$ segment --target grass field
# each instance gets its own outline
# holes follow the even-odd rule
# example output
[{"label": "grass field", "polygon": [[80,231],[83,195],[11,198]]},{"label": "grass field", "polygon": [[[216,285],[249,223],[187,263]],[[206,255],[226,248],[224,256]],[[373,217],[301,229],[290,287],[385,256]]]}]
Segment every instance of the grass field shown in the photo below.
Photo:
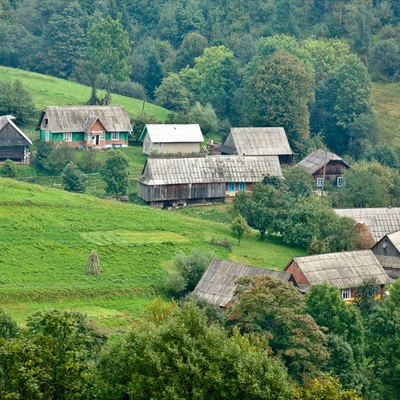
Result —
[{"label": "grass field", "polygon": [[[213,250],[218,257],[281,270],[293,256],[304,254],[304,250],[287,247],[276,237],[261,243],[255,231],[238,247],[230,236],[229,224],[211,220],[210,213],[224,214],[223,206],[207,208],[206,215],[200,213],[201,207],[196,207],[193,218],[185,212],[169,212],[146,207],[103,200],[90,196],[67,193],[63,191],[6,179],[0,179],[0,291],[1,307],[21,323],[35,310],[46,307],[73,308],[84,312],[95,319],[99,325],[111,332],[125,329],[130,320],[158,295],[164,295],[163,286],[166,278],[173,267],[171,261],[178,250],[188,253],[194,248],[202,250]],[[98,250],[103,273],[99,276],[88,276],[83,273],[91,250]],[[212,238],[230,240],[233,246],[232,251],[209,244]]]}]

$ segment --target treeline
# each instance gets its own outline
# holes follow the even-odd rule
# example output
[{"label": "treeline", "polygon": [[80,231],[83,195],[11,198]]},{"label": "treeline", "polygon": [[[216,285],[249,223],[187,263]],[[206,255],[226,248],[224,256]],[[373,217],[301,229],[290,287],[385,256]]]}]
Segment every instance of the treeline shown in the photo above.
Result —
[{"label": "treeline", "polygon": [[116,399],[238,399],[293,400],[328,399],[332,400],[397,399],[400,387],[396,371],[399,355],[399,280],[394,283],[389,296],[380,301],[374,301],[376,282],[367,280],[357,289],[355,304],[346,304],[341,298],[338,290],[325,284],[313,286],[305,296],[289,283],[268,276],[242,278],[238,283],[235,299],[223,310],[189,296],[178,303],[157,301],[140,317],[135,320],[128,335],[116,337],[108,343],[106,339],[84,315],[75,312],[52,310],[37,312],[29,318],[25,327],[21,328],[6,314],[0,311],[0,399]]}]

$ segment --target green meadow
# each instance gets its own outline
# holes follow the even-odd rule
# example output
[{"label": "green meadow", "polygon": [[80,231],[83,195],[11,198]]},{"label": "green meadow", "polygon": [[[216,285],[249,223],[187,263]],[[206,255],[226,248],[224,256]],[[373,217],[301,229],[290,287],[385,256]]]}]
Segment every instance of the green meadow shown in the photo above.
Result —
[{"label": "green meadow", "polygon": [[[0,178],[0,306],[22,324],[28,315],[39,309],[49,307],[70,308],[84,312],[94,319],[100,327],[111,333],[123,331],[134,316],[141,312],[156,296],[168,297],[163,289],[166,278],[173,269],[172,259],[178,250],[187,253],[194,249],[215,251],[217,257],[269,268],[281,269],[295,256],[304,254],[304,250],[287,247],[276,237],[261,242],[256,232],[244,239],[239,248],[230,236],[229,224],[223,219],[227,206],[206,207],[194,207],[192,217],[189,208],[184,211],[170,212],[149,207],[104,200],[91,196],[68,193],[61,190]],[[99,255],[102,274],[98,276],[89,276],[84,274],[89,255],[95,249]],[[220,240],[227,239],[232,243],[232,251],[210,244],[212,238]],[[199,213],[201,209],[206,210],[206,214]],[[220,215],[217,220],[212,215]]]}]

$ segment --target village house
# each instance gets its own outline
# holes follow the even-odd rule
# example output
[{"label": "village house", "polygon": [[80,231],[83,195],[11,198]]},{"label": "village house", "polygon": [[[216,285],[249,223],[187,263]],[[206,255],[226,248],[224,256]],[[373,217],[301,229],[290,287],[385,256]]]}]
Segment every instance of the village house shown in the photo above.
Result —
[{"label": "village house", "polygon": [[396,231],[386,235],[371,248],[373,252],[379,261],[385,271],[392,279],[396,279],[400,278],[400,231]]},{"label": "village house", "polygon": [[122,106],[114,105],[106,106],[50,106],[45,108],[41,114],[37,128],[40,132],[40,139],[77,148],[103,148],[124,147],[128,147],[128,140],[131,133],[132,129],[128,114]]},{"label": "village house", "polygon": [[324,187],[324,179],[333,183],[334,185],[339,187],[345,185],[344,177],[342,175],[344,171],[350,168],[349,164],[344,161],[341,157],[327,150],[318,149],[299,162],[298,165],[307,170],[312,176],[316,184],[317,189],[322,190]]},{"label": "village house", "polygon": [[230,132],[224,142],[219,148],[222,155],[260,156],[278,156],[281,164],[291,164],[293,160],[293,152],[290,147],[284,128],[280,127],[248,127],[246,128],[231,128]]},{"label": "village house", "polygon": [[284,281],[288,282],[291,277],[290,272],[278,271],[225,260],[214,259],[210,264],[204,273],[193,292],[194,295],[210,303],[221,307],[225,307],[233,299],[235,290],[237,285],[235,283],[238,278],[248,276],[271,276]]},{"label": "village house", "polygon": [[291,281],[304,293],[308,291],[311,285],[325,283],[337,288],[341,293],[342,299],[350,301],[354,299],[355,290],[358,286],[362,285],[365,279],[371,278],[375,278],[379,287],[379,295],[383,295],[385,285],[390,284],[392,280],[383,269],[377,258],[371,250],[363,250],[361,251],[351,251],[316,255],[293,258],[283,270],[292,273]]},{"label": "village house", "polygon": [[147,124],[144,129],[139,139],[139,140],[143,142],[143,153],[149,156],[159,154],[183,154],[200,153],[201,145],[204,140],[199,124]]},{"label": "village house", "polygon": [[6,115],[4,116],[0,116],[0,161],[4,161],[8,159],[19,162],[27,162],[29,157],[28,146],[31,146],[32,144],[31,140],[19,129],[13,121],[16,118],[10,115]]},{"label": "village house", "polygon": [[280,164],[277,156],[264,157],[222,156],[206,156],[202,157],[182,158],[148,158],[142,174],[138,179],[138,196],[154,206],[162,208],[183,205],[189,203],[209,201],[228,201],[241,191],[251,191],[252,185],[262,181],[268,175],[281,178],[282,174]]}]

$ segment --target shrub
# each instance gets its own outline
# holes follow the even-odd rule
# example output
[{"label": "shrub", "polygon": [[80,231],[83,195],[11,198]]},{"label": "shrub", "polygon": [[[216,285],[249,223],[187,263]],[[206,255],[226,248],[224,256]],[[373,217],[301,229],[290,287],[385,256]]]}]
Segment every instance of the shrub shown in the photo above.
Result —
[{"label": "shrub", "polygon": [[15,164],[12,160],[8,159],[5,162],[3,167],[0,172],[3,177],[12,178],[16,178],[17,176],[17,170]]}]

